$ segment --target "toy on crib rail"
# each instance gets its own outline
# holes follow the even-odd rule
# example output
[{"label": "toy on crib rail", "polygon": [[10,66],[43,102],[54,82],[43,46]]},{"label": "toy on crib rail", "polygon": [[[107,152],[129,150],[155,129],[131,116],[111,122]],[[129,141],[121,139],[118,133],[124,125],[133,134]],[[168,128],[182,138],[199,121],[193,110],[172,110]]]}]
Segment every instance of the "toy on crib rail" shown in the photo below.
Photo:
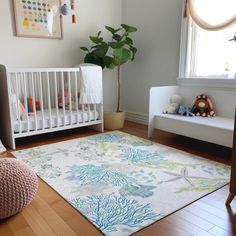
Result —
[{"label": "toy on crib rail", "polygon": [[215,115],[214,108],[213,110],[213,105],[209,97],[203,94],[197,96],[193,102],[193,105],[191,110],[196,116],[209,117],[214,117]]},{"label": "toy on crib rail", "polygon": [[170,99],[169,104],[166,104],[168,105],[164,108],[163,113],[172,114],[176,114],[177,110],[180,105],[182,101],[182,97],[179,95],[175,94],[171,96]]}]

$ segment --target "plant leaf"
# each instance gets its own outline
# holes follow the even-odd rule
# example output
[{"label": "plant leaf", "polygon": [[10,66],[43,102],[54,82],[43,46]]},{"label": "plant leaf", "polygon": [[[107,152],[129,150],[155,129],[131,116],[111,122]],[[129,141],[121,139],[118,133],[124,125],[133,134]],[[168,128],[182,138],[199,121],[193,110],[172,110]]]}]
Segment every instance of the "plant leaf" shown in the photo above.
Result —
[{"label": "plant leaf", "polygon": [[106,26],[104,27],[114,35],[115,34],[123,28],[121,28],[115,29],[109,26]]},{"label": "plant leaf", "polygon": [[103,58],[101,57],[96,56],[94,53],[89,53],[85,56],[84,61],[86,63],[90,63],[95,64],[100,66],[104,69],[105,66]]},{"label": "plant leaf", "polygon": [[113,34],[115,33],[115,29],[109,26],[105,26],[105,28]]},{"label": "plant leaf", "polygon": [[103,42],[103,38],[100,38],[95,36],[91,36],[89,37],[92,42],[96,44],[102,43]]},{"label": "plant leaf", "polygon": [[99,45],[92,46],[91,49],[97,48],[101,46],[98,44]]},{"label": "plant leaf", "polygon": [[122,28],[128,33],[136,32],[137,30],[137,28],[136,27],[130,26],[126,24],[121,24]]},{"label": "plant leaf", "polygon": [[127,42],[125,41],[122,41],[118,42],[111,42],[110,41],[109,46],[114,49],[116,48],[120,48],[127,44]]},{"label": "plant leaf", "polygon": [[89,52],[89,49],[86,47],[80,47],[80,49],[84,51]]},{"label": "plant leaf", "polygon": [[109,48],[110,47],[106,44],[101,44],[103,45],[98,45],[95,50],[92,51],[93,54],[99,57],[105,57],[106,54]]},{"label": "plant leaf", "polygon": [[126,36],[126,40],[129,45],[133,45],[133,40],[131,38],[127,37]]},{"label": "plant leaf", "polygon": [[112,38],[117,41],[119,42],[122,38],[123,37],[118,34],[113,34],[113,37]]},{"label": "plant leaf", "polygon": [[130,51],[132,52],[132,56],[131,60],[132,62],[135,58],[135,54],[137,53],[137,48],[136,48],[132,46],[130,46]]},{"label": "plant leaf", "polygon": [[105,56],[104,59],[104,63],[107,68],[112,69],[113,69],[117,66],[113,58],[108,56]]},{"label": "plant leaf", "polygon": [[114,49],[113,54],[115,63],[118,65],[122,65],[123,64],[132,58],[131,51],[129,49],[123,48],[116,48],[118,49]]},{"label": "plant leaf", "polygon": [[101,31],[99,31],[97,35],[98,39],[101,34]]}]

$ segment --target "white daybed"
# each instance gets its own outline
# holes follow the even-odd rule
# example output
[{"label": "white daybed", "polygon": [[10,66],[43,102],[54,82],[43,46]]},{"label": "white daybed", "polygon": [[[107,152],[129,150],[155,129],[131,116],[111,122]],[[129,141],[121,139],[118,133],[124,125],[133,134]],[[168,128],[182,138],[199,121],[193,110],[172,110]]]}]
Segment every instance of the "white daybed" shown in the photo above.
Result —
[{"label": "white daybed", "polygon": [[94,129],[103,132],[103,116],[102,85],[102,70],[99,66],[84,64],[83,67],[75,68],[32,68],[8,69],[5,65],[0,65],[0,106],[1,114],[0,118],[1,130],[1,137],[3,142],[10,148],[15,149],[15,140],[23,137],[57,131],[85,126],[89,126]]},{"label": "white daybed", "polygon": [[[149,108],[149,114],[148,137],[152,137],[154,129],[158,129],[181,135],[205,141],[229,147],[232,147],[233,142],[234,116],[236,101],[236,90],[234,81],[230,84],[226,86],[224,85],[225,81],[221,80],[212,81],[206,80],[199,81],[199,79],[178,79],[178,86],[172,86],[152,87],[150,91]],[[170,96],[173,94],[178,94],[182,96],[185,102],[184,105],[190,106],[194,98],[198,95],[204,93],[212,99],[217,116],[212,118],[198,117],[189,117],[171,114],[163,114],[162,112],[164,108],[169,102]]]}]

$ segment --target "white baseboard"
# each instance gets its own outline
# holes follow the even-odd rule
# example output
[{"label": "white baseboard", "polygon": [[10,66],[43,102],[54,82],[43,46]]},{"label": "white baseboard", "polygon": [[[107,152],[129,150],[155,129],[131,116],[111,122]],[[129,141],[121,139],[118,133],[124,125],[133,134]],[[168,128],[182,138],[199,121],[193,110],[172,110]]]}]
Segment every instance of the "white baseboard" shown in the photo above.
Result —
[{"label": "white baseboard", "polygon": [[138,123],[147,125],[148,123],[148,115],[144,113],[129,111],[125,111],[126,117],[125,115],[125,120],[126,120]]}]

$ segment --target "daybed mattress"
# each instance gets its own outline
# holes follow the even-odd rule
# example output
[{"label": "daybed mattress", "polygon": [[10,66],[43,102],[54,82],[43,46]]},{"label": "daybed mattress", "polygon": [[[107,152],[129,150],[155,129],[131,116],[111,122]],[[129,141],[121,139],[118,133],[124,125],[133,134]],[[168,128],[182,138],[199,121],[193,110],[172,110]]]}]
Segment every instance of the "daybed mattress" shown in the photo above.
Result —
[{"label": "daybed mattress", "polygon": [[[52,128],[64,126],[64,122],[66,126],[80,123],[85,122],[94,121],[98,119],[100,114],[96,111],[86,111],[82,112],[80,109],[78,112],[74,111],[73,110],[71,114],[69,110],[65,110],[65,117],[62,109],[58,109],[58,113],[59,115],[57,117],[57,113],[56,109],[52,109],[51,112],[51,118]],[[15,133],[24,132],[35,130],[40,130],[50,128],[50,117],[49,110],[44,110],[44,119],[43,121],[42,111],[37,111],[36,115],[37,113],[36,123],[34,114],[28,116],[28,121],[27,123],[27,119],[19,121],[15,121],[13,125],[14,131]],[[64,116],[65,118],[65,123],[64,120]]]}]

